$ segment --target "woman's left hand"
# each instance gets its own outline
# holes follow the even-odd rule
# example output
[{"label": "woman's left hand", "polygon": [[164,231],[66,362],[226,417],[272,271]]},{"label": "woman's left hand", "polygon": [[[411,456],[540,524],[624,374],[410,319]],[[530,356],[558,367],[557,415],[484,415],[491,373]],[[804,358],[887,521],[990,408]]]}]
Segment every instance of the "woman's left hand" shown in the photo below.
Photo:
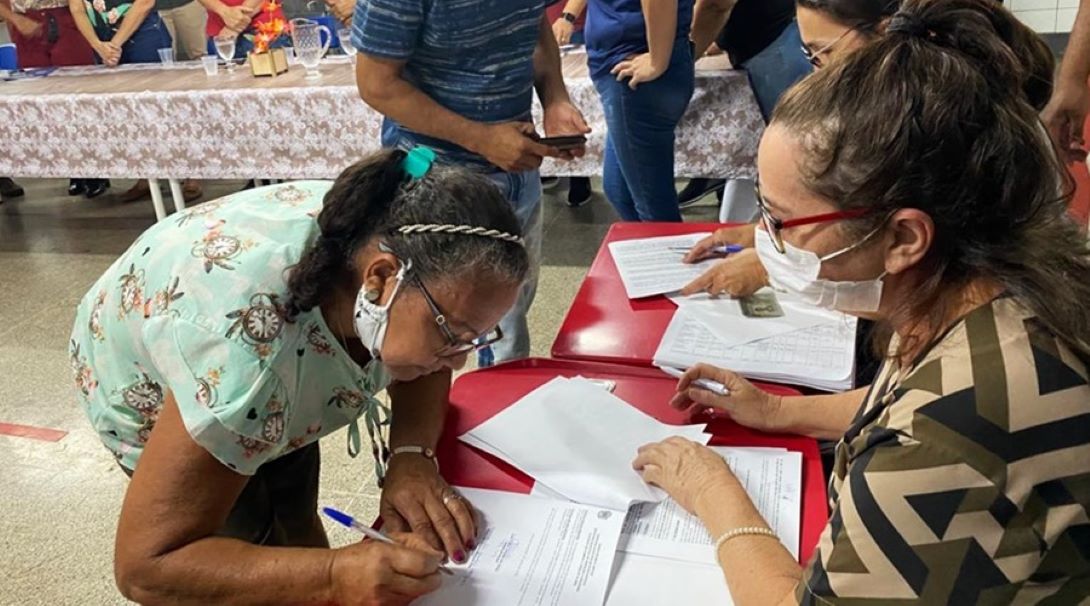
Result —
[{"label": "woman's left hand", "polygon": [[411,454],[401,454],[390,459],[380,505],[380,511],[386,529],[395,532],[415,532],[436,549],[444,550],[455,563],[466,562],[466,548],[475,548],[476,522],[471,504],[457,493],[440,475],[433,461],[421,455]]},{"label": "woman's left hand", "polygon": [[661,488],[690,513],[696,513],[697,504],[709,491],[733,480],[734,476],[724,459],[709,448],[696,442],[675,436],[660,442],[641,446],[632,467],[638,471],[644,480]]},{"label": "woman's left hand", "polygon": [[635,90],[639,84],[652,81],[661,76],[667,69],[667,65],[657,66],[649,52],[631,56],[618,63],[610,72],[616,76],[618,81],[628,78],[628,84],[631,89]]}]

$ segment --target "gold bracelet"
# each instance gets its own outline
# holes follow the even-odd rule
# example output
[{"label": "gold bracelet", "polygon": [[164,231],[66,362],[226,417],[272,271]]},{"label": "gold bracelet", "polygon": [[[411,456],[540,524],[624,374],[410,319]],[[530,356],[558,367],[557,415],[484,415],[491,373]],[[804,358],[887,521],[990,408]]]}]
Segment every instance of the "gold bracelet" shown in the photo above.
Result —
[{"label": "gold bracelet", "polygon": [[751,535],[769,536],[778,540],[778,536],[770,529],[766,527],[751,526],[749,527],[739,527],[726,532],[717,539],[715,545],[715,550],[716,558],[718,559],[720,550],[724,544],[731,540],[740,536]]}]

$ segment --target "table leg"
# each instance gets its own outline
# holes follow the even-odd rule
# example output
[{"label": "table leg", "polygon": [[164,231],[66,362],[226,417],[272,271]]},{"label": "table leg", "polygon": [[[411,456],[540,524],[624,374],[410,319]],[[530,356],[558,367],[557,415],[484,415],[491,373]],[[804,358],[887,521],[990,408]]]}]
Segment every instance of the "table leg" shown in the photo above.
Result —
[{"label": "table leg", "polygon": [[182,190],[181,183],[178,179],[168,179],[174,205],[176,212],[182,212],[186,207],[184,197]]},{"label": "table leg", "polygon": [[163,220],[166,216],[166,212],[163,199],[162,194],[159,188],[159,184],[158,179],[150,178],[148,180],[149,186],[157,221]]}]

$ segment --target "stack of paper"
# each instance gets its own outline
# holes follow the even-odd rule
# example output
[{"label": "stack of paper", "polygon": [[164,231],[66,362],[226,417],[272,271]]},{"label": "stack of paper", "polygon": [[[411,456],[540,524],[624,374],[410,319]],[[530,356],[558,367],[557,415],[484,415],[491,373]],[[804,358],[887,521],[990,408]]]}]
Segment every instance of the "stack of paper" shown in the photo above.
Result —
[{"label": "stack of paper", "polygon": [[500,606],[600,606],[605,600],[624,517],[619,512],[572,503],[505,492],[460,488],[460,492],[472,503],[480,514],[480,527],[477,547],[469,553],[469,561],[462,565],[451,565],[454,576],[443,577],[440,589],[413,603],[428,606],[453,605]]},{"label": "stack of paper", "polygon": [[657,502],[665,497],[663,492],[646,484],[632,468],[631,464],[640,446],[678,435],[705,444],[710,438],[705,424],[682,426],[667,425],[645,414],[598,386],[584,379],[558,377],[534,391],[487,421],[460,437],[462,441],[504,460],[570,500],[585,504],[625,511],[632,502]]},{"label": "stack of paper", "polygon": [[776,318],[750,318],[743,315],[738,300],[712,299],[705,296],[692,298],[672,298],[679,306],[653,358],[656,365],[685,368],[704,363],[728,369],[754,379],[805,386],[831,391],[847,390],[853,386],[855,351],[856,319],[848,315],[813,308],[784,293],[775,293],[785,314]]},{"label": "stack of paper", "polygon": [[[606,604],[626,605],[675,603],[684,604],[728,604],[732,602],[716,558],[713,539],[697,517],[684,511],[673,499],[654,504],[643,503],[633,505],[625,518]],[[759,511],[792,555],[797,559],[799,546],[802,485],[802,458],[800,453],[774,448],[714,447],[716,451],[725,458]],[[531,495],[561,499],[559,495],[537,483]]]},{"label": "stack of paper", "polygon": [[[798,558],[802,489],[802,454],[779,448],[730,447],[711,447],[725,459],[761,514],[794,557]],[[656,503],[638,503],[631,506],[625,520],[619,550],[624,552],[710,565],[716,564],[712,538],[697,517],[687,512],[671,499]],[[538,483],[534,486],[531,495],[556,499],[565,497]]]},{"label": "stack of paper", "polygon": [[717,262],[715,258],[694,264],[686,264],[682,260],[689,249],[710,233],[687,234],[689,235],[660,237],[610,242],[609,248],[629,298],[633,299],[678,291],[700,276]]}]

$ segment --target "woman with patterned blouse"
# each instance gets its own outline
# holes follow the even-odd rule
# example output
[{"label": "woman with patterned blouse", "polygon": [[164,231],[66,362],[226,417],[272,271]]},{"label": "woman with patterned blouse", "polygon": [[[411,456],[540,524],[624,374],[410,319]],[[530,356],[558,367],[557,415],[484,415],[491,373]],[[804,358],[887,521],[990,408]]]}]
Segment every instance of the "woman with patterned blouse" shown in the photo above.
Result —
[{"label": "woman with patterned blouse", "polygon": [[[494,328],[513,303],[529,266],[516,218],[497,188],[482,177],[453,168],[430,168],[430,149],[378,153],[345,170],[335,182],[298,182],[244,192],[196,207],[152,227],[98,280],[79,306],[70,351],[78,396],[101,439],[131,479],[122,509],[115,552],[116,579],[123,594],[136,602],[334,604],[402,604],[439,586],[437,567],[444,553],[459,563],[474,546],[476,529],[472,508],[440,477],[433,452],[443,425],[452,370],[462,367],[469,353],[502,337]],[[320,438],[347,426],[349,454],[361,450],[360,422],[370,437],[385,524],[406,546],[368,541],[331,551],[317,513]],[[385,388],[390,408],[377,399]],[[383,433],[389,423],[389,449]]]},{"label": "woman with patterned blouse", "polygon": [[158,48],[172,48],[173,40],[155,8],[155,0],[69,0],[69,7],[78,29],[105,65],[110,66],[134,63],[155,63],[159,61]]},{"label": "woman with patterned blouse", "polygon": [[[700,517],[712,535],[735,604],[1076,604],[1090,595],[1090,310],[1090,255],[1085,236],[1066,213],[1065,170],[1020,86],[1025,69],[983,7],[988,0],[907,0],[889,22],[887,35],[797,85],[779,105],[759,149],[761,223],[755,244],[774,286],[824,306],[874,320],[892,334],[882,367],[871,388],[840,395],[778,398],[764,394],[733,373],[707,366],[694,368],[681,380],[674,406],[725,409],[736,422],[759,429],[839,439],[830,487],[831,515],[812,560],[801,569],[766,524],[722,458],[703,446],[679,438],[641,448],[633,467]],[[725,382],[731,393],[724,398],[695,387],[697,377]]]}]

